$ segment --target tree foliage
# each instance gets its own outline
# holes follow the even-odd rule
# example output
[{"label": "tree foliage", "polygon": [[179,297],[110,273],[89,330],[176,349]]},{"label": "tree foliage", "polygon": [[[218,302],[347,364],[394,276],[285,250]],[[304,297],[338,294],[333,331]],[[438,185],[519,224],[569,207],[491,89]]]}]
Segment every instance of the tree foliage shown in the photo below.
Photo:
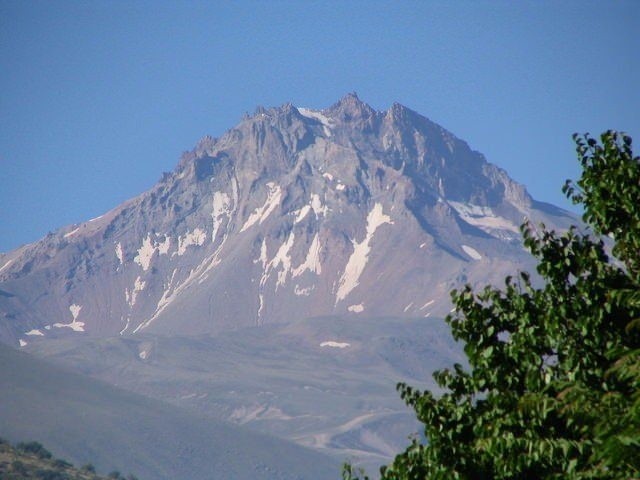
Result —
[{"label": "tree foliage", "polygon": [[[459,365],[433,374],[445,393],[438,397],[399,383],[398,391],[424,425],[426,445],[416,440],[388,466],[381,468],[382,479],[621,479],[640,478],[640,158],[632,156],[632,138],[612,131],[602,134],[600,143],[587,135],[574,137],[583,173],[577,182],[568,181],[563,190],[571,200],[584,208],[583,219],[591,231],[586,233],[575,227],[562,234],[526,223],[521,227],[525,245],[538,261],[537,270],[543,285],[536,288],[526,272],[506,279],[504,289],[488,287],[475,293],[469,285],[451,294],[456,311],[446,318],[454,337],[463,343],[469,366],[468,370]],[[342,472],[345,479],[359,478],[350,466]]]}]

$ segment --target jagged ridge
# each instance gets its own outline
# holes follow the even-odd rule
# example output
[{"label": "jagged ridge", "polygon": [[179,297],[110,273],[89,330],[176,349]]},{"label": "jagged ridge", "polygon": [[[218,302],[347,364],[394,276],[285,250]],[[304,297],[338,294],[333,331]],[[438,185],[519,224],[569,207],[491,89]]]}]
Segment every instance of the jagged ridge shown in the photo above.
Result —
[{"label": "jagged ridge", "polygon": [[440,315],[449,311],[448,291],[462,281],[489,283],[528,263],[518,243],[517,227],[525,215],[562,228],[572,218],[565,212],[538,208],[524,188],[451,133],[408,108],[396,103],[383,113],[375,110],[351,93],[321,112],[287,104],[278,108],[259,108],[220,138],[206,137],[149,191],[92,221],[64,228],[35,243],[0,257],[0,340],[18,345],[59,335],[128,335],[147,330],[165,333],[203,333],[316,315],[353,314],[414,316]]}]

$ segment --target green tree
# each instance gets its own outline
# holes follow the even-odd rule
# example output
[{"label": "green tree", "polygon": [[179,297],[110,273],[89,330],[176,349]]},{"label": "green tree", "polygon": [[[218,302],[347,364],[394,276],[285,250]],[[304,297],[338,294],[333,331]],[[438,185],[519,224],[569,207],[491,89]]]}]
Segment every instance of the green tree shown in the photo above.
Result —
[{"label": "green tree", "polygon": [[[568,181],[563,190],[574,203],[583,205],[587,234],[575,226],[561,235],[526,223],[521,227],[525,245],[538,261],[537,270],[543,286],[535,287],[526,272],[506,279],[504,289],[488,287],[477,293],[469,286],[451,293],[456,312],[446,318],[454,337],[463,343],[469,366],[468,370],[459,365],[433,374],[445,393],[439,397],[399,383],[398,391],[424,425],[426,445],[416,440],[388,466],[381,468],[382,479],[623,479],[640,478],[640,158],[632,156],[632,138],[609,130],[601,136],[601,143],[587,135],[574,137],[583,172],[577,183]],[[359,478],[349,465],[342,471],[345,479]]]}]

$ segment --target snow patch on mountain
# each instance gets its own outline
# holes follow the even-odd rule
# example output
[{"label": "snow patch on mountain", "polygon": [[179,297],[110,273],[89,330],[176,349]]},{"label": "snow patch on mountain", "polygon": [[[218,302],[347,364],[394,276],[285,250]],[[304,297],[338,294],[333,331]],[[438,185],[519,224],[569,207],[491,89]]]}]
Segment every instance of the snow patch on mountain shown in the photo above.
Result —
[{"label": "snow patch on mountain", "polygon": [[184,237],[178,237],[178,246],[177,255],[181,256],[185,254],[189,246],[202,246],[206,240],[207,236],[207,232],[197,227],[192,231],[186,233]]},{"label": "snow patch on mountain", "polygon": [[262,265],[263,270],[265,268],[268,261],[266,240],[267,239],[263,238],[261,246],[260,255],[258,259],[254,260],[254,264],[260,262]]},{"label": "snow patch on mountain", "polygon": [[289,254],[295,239],[295,234],[291,231],[286,241],[282,244],[273,258],[267,267],[270,270],[277,269],[280,265],[282,268],[278,273],[278,278],[276,286],[276,291],[278,287],[284,284],[291,269],[291,258]]},{"label": "snow patch on mountain", "polygon": [[[154,255],[157,251],[159,255],[164,255],[168,254],[171,243],[170,237],[165,236],[163,242],[153,241],[149,232],[143,240],[141,247],[137,250],[137,254],[134,258],[134,262],[142,267],[143,271],[147,271],[151,264]],[[122,247],[120,243],[116,247],[116,254],[122,265],[124,262],[124,257]]]},{"label": "snow patch on mountain", "polygon": [[466,252],[465,253],[475,260],[479,260],[482,259],[481,255],[477,250],[472,247],[465,245],[461,245],[462,249]]},{"label": "snow patch on mountain", "polygon": [[308,118],[314,119],[318,121],[322,124],[324,133],[327,137],[331,136],[332,120],[328,117],[320,112],[306,108],[298,107],[297,109],[300,114]]},{"label": "snow patch on mountain", "polygon": [[297,283],[294,288],[294,294],[298,296],[309,296],[312,290],[313,291],[315,287],[315,284],[310,287],[301,288]]},{"label": "snow patch on mountain", "polygon": [[25,333],[25,335],[30,336],[44,336],[44,334],[38,329],[33,329]]},{"label": "snow patch on mountain", "polygon": [[144,271],[147,271],[151,263],[152,257],[155,252],[156,248],[153,244],[149,233],[143,241],[141,247],[137,250],[137,254],[134,258],[134,262],[141,266]]},{"label": "snow patch on mountain", "polygon": [[129,289],[125,289],[125,298],[130,307],[132,307],[135,305],[138,294],[140,292],[145,288],[146,282],[142,280],[140,276],[135,279],[133,288],[130,292]]},{"label": "snow patch on mountain", "polygon": [[[130,325],[131,320],[131,316],[129,314],[126,318],[126,322],[124,327],[120,330],[119,335],[124,335],[124,334],[128,329]],[[124,321],[125,321],[123,316],[121,316],[121,320]]]},{"label": "snow patch on mountain", "polygon": [[157,308],[159,308],[163,307],[169,303],[169,296],[171,293],[175,276],[178,269],[174,269],[172,273],[171,277],[159,301],[158,300]]},{"label": "snow patch on mountain", "polygon": [[263,206],[258,208],[250,215],[239,232],[243,232],[252,226],[257,223],[262,224],[280,203],[282,192],[281,187],[272,182],[265,184],[269,189],[266,200]]},{"label": "snow patch on mountain", "polygon": [[82,306],[77,304],[73,304],[71,305],[70,305],[69,309],[72,315],[74,321],[76,320],[82,308]]},{"label": "snow patch on mountain", "polygon": [[53,326],[57,328],[69,328],[74,331],[79,332],[84,332],[84,327],[85,323],[77,320],[77,319],[82,308],[82,306],[77,304],[73,304],[68,307],[72,315],[72,322],[66,324],[58,323],[54,323]]},{"label": "snow patch on mountain", "polygon": [[350,344],[345,342],[327,341],[320,343],[320,347],[324,347],[339,348],[341,349],[346,348],[350,346]]},{"label": "snow patch on mountain", "polygon": [[422,307],[421,306],[419,310],[423,310],[434,303],[436,301],[434,300],[428,300]]},{"label": "snow patch on mountain", "polygon": [[506,218],[496,215],[490,207],[479,206],[474,204],[449,201],[448,204],[454,208],[462,220],[472,225],[477,227],[486,232],[491,234],[493,230],[506,230],[517,233],[519,232],[519,227]]},{"label": "snow patch on mountain", "polygon": [[376,203],[368,215],[367,220],[366,234],[364,239],[360,243],[352,239],[353,247],[353,251],[347,263],[342,276],[339,282],[339,286],[336,295],[336,304],[347,296],[359,283],[359,279],[367,263],[369,254],[371,249],[370,243],[378,227],[386,223],[393,224],[390,216],[384,214],[382,204]]},{"label": "snow patch on mountain", "polygon": [[296,216],[293,224],[298,224],[308,215],[310,211],[314,212],[316,219],[318,219],[320,215],[326,216],[329,210],[327,206],[323,204],[318,194],[312,194],[310,201],[307,205],[305,205],[300,209],[293,212]]},{"label": "snow patch on mountain", "polygon": [[311,194],[311,200],[310,205],[316,216],[316,219],[318,219],[320,215],[326,216],[329,210],[329,208],[321,202],[319,195],[315,194]]},{"label": "snow patch on mountain", "polygon": [[301,222],[311,210],[311,205],[306,205],[301,208],[301,209],[294,212],[295,214],[296,212],[296,217],[293,224],[297,224]]},{"label": "snow patch on mountain", "polygon": [[119,241],[115,247],[115,253],[121,265],[125,264],[124,263],[124,254],[123,250],[122,245]]},{"label": "snow patch on mountain", "polygon": [[306,271],[307,271],[321,275],[320,250],[320,245],[318,233],[316,233],[309,248],[305,261],[292,271],[292,277],[297,277],[301,275]]},{"label": "snow patch on mountain", "polygon": [[0,269],[0,273],[10,266],[13,262],[15,260],[11,259],[10,258]]},{"label": "snow patch on mountain", "polygon": [[360,304],[354,305],[349,306],[347,309],[348,311],[356,313],[362,313],[360,312],[364,311],[364,306],[361,302]]},{"label": "snow patch on mountain", "polygon": [[156,245],[159,255],[166,255],[168,254],[171,243],[171,238],[167,236],[166,236],[163,242],[160,242],[156,244]]},{"label": "snow patch on mountain", "polygon": [[78,227],[73,230],[67,233],[62,237],[67,238],[68,238],[72,236],[78,232],[79,231],[79,227]]},{"label": "snow patch on mountain", "polygon": [[261,292],[259,295],[259,307],[257,313],[258,317],[260,317],[264,308],[264,296]]},{"label": "snow patch on mountain", "polygon": [[213,206],[212,217],[213,221],[212,242],[215,243],[219,229],[222,223],[223,217],[229,217],[231,210],[231,199],[225,192],[215,192],[213,196]]}]

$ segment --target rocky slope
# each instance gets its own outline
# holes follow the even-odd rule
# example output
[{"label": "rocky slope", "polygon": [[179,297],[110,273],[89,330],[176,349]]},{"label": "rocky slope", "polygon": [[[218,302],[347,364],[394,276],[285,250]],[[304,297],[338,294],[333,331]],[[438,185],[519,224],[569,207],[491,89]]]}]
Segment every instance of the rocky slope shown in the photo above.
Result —
[{"label": "rocky slope", "polygon": [[141,334],[100,339],[72,337],[33,343],[23,349],[56,363],[148,397],[153,397],[205,416],[231,422],[256,431],[280,437],[333,456],[338,463],[350,459],[368,467],[371,473],[406,446],[408,436],[420,430],[412,410],[408,409],[395,390],[396,382],[404,381],[419,388],[438,390],[430,376],[434,370],[465,362],[458,345],[453,341],[446,325],[439,318],[356,317],[321,317],[293,322],[247,327],[210,336],[165,336]]},{"label": "rocky slope", "polygon": [[190,412],[159,401],[131,393],[52,365],[42,360],[0,344],[0,434],[9,441],[17,443],[38,439],[55,455],[79,465],[93,463],[99,472],[134,472],[142,480],[155,480],[227,478],[241,480],[327,480],[339,477],[340,461],[286,441]]},{"label": "rocky slope", "polygon": [[58,230],[39,241],[0,256],[0,341],[18,346],[61,336],[128,336],[140,333],[199,334],[323,315],[421,317],[446,314],[450,309],[448,291],[464,282],[498,282],[508,273],[527,266],[528,258],[519,243],[518,227],[525,216],[561,228],[575,220],[565,211],[534,201],[524,188],[450,132],[398,103],[382,113],[373,109],[351,93],[326,110],[316,111],[287,105],[269,109],[260,108],[220,138],[206,137],[151,189],[98,218]]}]

